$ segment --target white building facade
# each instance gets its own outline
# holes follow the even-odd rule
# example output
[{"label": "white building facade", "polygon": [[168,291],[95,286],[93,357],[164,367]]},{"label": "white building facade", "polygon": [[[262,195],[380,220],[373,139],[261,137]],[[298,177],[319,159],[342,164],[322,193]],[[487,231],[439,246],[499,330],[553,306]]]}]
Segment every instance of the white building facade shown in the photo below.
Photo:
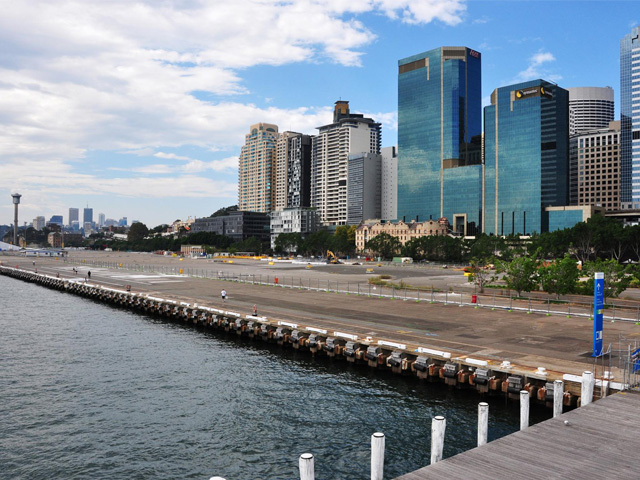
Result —
[{"label": "white building facade", "polygon": [[362,114],[350,114],[348,101],[339,101],[335,104],[333,123],[318,128],[319,133],[312,138],[311,169],[311,206],[316,208],[321,222],[325,225],[347,225],[347,203],[348,159],[349,153],[380,153],[381,133],[381,125],[369,118],[364,118]]},{"label": "white building facade", "polygon": [[270,216],[271,248],[275,248],[275,241],[280,234],[287,233],[299,233],[304,237],[317,231],[319,225],[317,211],[312,208],[299,207],[295,208],[286,208],[282,210],[273,211]]},{"label": "white building facade", "polygon": [[608,86],[606,87],[580,87],[568,88],[569,96],[569,134],[572,135],[587,131],[591,131],[604,128],[608,128],[610,122],[614,121],[614,92],[612,88]]}]

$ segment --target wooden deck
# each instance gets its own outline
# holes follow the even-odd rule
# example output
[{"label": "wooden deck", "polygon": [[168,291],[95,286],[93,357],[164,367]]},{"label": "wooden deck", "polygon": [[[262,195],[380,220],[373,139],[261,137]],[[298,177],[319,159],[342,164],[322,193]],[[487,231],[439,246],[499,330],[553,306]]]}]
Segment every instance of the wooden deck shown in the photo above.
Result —
[{"label": "wooden deck", "polygon": [[454,479],[494,480],[499,479],[539,478],[552,479],[640,479],[640,467],[637,455],[640,450],[640,392],[621,392],[533,426],[522,432],[518,432],[487,444],[402,476],[395,480]]}]

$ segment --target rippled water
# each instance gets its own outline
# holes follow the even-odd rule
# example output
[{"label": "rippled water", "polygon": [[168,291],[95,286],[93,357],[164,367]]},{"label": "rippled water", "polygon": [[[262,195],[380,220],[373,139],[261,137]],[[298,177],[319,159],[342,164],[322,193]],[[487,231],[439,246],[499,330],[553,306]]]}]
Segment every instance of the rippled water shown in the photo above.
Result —
[{"label": "rippled water", "polygon": [[[298,455],[308,451],[316,456],[316,479],[368,479],[370,435],[377,430],[386,434],[385,478],[393,478],[429,463],[430,425],[432,416],[443,415],[447,418],[445,457],[475,447],[478,395],[337,362],[296,351],[179,326],[0,276],[0,477],[14,479],[151,479],[206,479],[217,474],[227,479],[298,479]],[[515,431],[519,421],[518,406],[497,398],[491,399],[490,440]],[[533,422],[551,416],[546,410],[533,410]]]}]

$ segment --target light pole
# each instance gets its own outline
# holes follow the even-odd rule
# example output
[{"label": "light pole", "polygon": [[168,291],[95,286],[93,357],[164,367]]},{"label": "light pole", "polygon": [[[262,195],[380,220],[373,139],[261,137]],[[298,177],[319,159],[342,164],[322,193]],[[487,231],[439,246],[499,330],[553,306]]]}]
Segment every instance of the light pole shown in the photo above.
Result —
[{"label": "light pole", "polygon": [[17,241],[18,219],[18,206],[20,202],[21,194],[16,193],[12,194],[14,209],[14,242],[13,240],[14,246],[17,246]]}]

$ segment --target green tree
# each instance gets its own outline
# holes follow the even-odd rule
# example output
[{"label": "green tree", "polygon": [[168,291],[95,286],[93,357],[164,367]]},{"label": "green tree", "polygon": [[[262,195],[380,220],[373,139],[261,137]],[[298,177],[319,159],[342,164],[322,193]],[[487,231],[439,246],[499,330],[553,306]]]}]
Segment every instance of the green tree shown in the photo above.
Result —
[{"label": "green tree", "polygon": [[233,246],[236,252],[251,252],[255,253],[259,255],[264,251],[264,246],[260,240],[256,237],[252,236],[242,241],[235,243]]},{"label": "green tree", "polygon": [[352,254],[356,248],[356,233],[357,225],[345,225],[336,227],[334,235],[334,242],[333,248],[335,253],[340,253],[346,255]]},{"label": "green tree", "polygon": [[629,285],[633,277],[630,273],[631,269],[626,268],[615,260],[611,259],[607,260],[597,259],[595,261],[587,262],[583,267],[583,271],[588,272],[593,280],[595,272],[600,272],[604,273],[604,298],[614,297],[618,297]]},{"label": "green tree", "polygon": [[470,257],[477,259],[482,258],[501,257],[506,248],[505,238],[499,236],[480,234],[468,245]]},{"label": "green tree", "polygon": [[376,255],[386,259],[391,259],[399,252],[402,246],[401,242],[395,237],[383,232],[368,241],[365,246],[365,249],[369,250]]},{"label": "green tree", "polygon": [[276,238],[274,243],[275,251],[281,253],[286,253],[297,252],[299,248],[302,243],[302,238],[300,233],[281,233]]},{"label": "green tree", "polygon": [[497,273],[503,273],[502,279],[509,289],[515,290],[520,297],[522,291],[529,292],[538,288],[539,278],[538,270],[540,263],[538,256],[540,252],[538,249],[532,256],[525,255],[515,258],[509,262],[503,261],[497,262]]},{"label": "green tree", "polygon": [[427,259],[426,253],[428,249],[428,239],[427,235],[422,237],[416,237],[412,238],[403,245],[402,250],[402,255],[407,257],[411,257],[415,262],[419,262]]},{"label": "green tree", "polygon": [[129,230],[127,238],[128,242],[134,243],[142,241],[147,235],[149,231],[145,224],[138,222],[132,224]]},{"label": "green tree", "polygon": [[489,267],[489,262],[485,259],[472,258],[470,262],[468,281],[475,285],[480,293],[484,293],[484,290],[487,285],[496,280],[497,277],[494,272]]},{"label": "green tree", "polygon": [[233,206],[223,207],[219,209],[210,216],[211,217],[225,216],[232,212],[238,211],[238,206],[236,205],[231,205]]},{"label": "green tree", "polygon": [[535,234],[531,236],[529,247],[530,251],[535,251],[540,250],[540,258],[553,259],[563,257],[566,252],[570,250],[571,244],[571,229],[553,231],[540,234]]},{"label": "green tree", "polygon": [[635,226],[626,227],[627,247],[630,261],[632,258],[636,261],[640,261],[640,225],[633,225]]},{"label": "green tree", "polygon": [[333,246],[333,236],[326,230],[320,230],[311,234],[306,238],[302,244],[301,249],[306,255],[318,255],[325,256],[327,250],[331,250]]},{"label": "green tree", "polygon": [[567,253],[563,258],[539,269],[540,279],[543,290],[550,294],[555,294],[557,299],[562,295],[570,294],[575,291],[580,272],[577,267],[576,261]]},{"label": "green tree", "polygon": [[165,232],[168,227],[168,225],[166,224],[162,224],[158,225],[149,231],[149,233],[156,234],[162,233]]}]

